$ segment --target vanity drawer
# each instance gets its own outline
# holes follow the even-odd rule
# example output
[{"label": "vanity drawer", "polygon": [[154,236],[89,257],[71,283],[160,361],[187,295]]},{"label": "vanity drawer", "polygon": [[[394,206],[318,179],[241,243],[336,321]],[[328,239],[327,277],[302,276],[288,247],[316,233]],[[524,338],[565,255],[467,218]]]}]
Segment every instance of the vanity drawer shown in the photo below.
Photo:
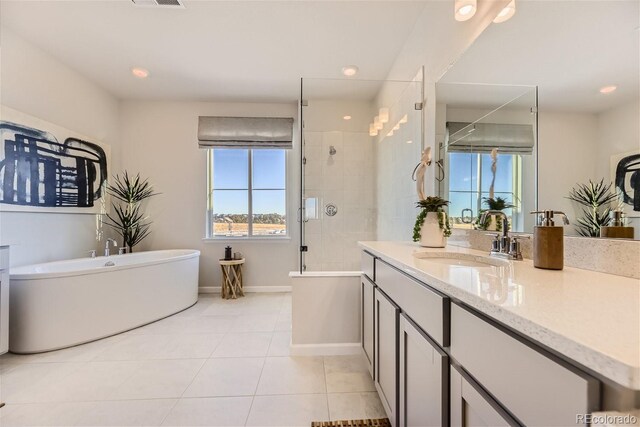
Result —
[{"label": "vanity drawer", "polygon": [[375,257],[367,251],[362,251],[361,256],[361,270],[370,280],[375,281]]},{"label": "vanity drawer", "polygon": [[451,356],[490,393],[521,422],[527,425],[559,426],[576,425],[576,414],[587,414],[597,409],[599,401],[599,382],[593,378],[575,368],[566,367],[552,360],[513,336],[501,330],[458,305],[452,304],[451,311]]},{"label": "vanity drawer", "polygon": [[379,259],[376,263],[376,283],[402,310],[410,318],[436,342],[443,347],[447,347],[449,343],[449,313],[450,301],[448,297],[434,290],[427,285],[416,280],[392,266]]}]

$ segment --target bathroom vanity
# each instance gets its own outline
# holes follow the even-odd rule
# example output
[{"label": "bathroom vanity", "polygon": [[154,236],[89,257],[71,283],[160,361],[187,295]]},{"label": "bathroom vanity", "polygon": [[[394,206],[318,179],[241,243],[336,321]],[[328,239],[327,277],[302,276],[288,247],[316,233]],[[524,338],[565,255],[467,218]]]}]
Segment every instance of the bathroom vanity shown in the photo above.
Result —
[{"label": "bathroom vanity", "polygon": [[627,411],[640,406],[640,288],[638,280],[570,268],[560,271],[537,270],[530,261],[506,261],[489,258],[485,253],[464,248],[426,249],[410,243],[392,242],[362,242],[362,350],[383,405],[392,424],[398,426],[435,425],[543,425],[548,426],[586,424],[583,415],[605,410]]}]

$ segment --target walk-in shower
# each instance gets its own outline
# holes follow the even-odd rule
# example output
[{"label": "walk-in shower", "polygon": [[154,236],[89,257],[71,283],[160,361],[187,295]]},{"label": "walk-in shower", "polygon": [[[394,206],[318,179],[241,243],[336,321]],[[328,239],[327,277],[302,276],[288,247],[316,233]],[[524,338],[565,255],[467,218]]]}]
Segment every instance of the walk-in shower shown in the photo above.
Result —
[{"label": "walk-in shower", "polygon": [[415,215],[415,187],[411,179],[411,171],[420,158],[422,143],[422,113],[423,93],[421,81],[376,81],[353,79],[302,79],[301,86],[300,137],[302,144],[300,161],[301,189],[299,210],[300,232],[300,273],[322,271],[360,271],[360,256],[357,242],[379,238],[408,240]]}]

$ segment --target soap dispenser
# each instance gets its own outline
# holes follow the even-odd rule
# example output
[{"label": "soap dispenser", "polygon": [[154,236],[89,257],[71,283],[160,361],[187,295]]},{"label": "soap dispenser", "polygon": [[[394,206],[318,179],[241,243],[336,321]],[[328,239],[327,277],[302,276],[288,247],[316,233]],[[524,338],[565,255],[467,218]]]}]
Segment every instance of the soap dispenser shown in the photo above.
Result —
[{"label": "soap dispenser", "polygon": [[633,239],[634,235],[634,227],[625,226],[624,219],[624,213],[620,210],[614,210],[610,212],[609,221],[608,226],[600,226],[600,237],[607,238],[620,238]]},{"label": "soap dispenser", "polygon": [[569,224],[568,219],[564,213],[559,211],[546,210],[542,211],[535,211],[530,213],[539,215],[538,225],[534,227],[534,234],[533,253],[534,265],[536,268],[556,270],[562,270],[564,265],[564,231],[562,226],[555,226],[554,221],[554,215],[562,215],[565,226]]}]

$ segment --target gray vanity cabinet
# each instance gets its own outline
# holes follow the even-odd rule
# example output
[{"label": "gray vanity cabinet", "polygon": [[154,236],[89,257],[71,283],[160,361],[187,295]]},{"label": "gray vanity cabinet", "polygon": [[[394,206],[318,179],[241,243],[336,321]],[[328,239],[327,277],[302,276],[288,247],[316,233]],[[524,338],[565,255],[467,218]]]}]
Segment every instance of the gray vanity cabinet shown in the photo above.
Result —
[{"label": "gray vanity cabinet", "polygon": [[510,426],[511,425],[517,426],[518,424],[503,411],[491,397],[480,391],[456,368],[452,366],[451,370],[450,393],[451,427],[479,427],[483,426],[492,427]]},{"label": "gray vanity cabinet", "polygon": [[416,326],[412,321],[403,314],[400,316],[399,329],[399,425],[403,427],[424,426],[448,426],[448,412],[449,358],[445,352],[437,346],[435,342]]},{"label": "gray vanity cabinet", "polygon": [[398,426],[397,419],[398,397],[397,389],[398,367],[398,343],[399,307],[376,287],[374,291],[375,305],[374,317],[375,321],[375,351],[374,358],[375,364],[374,369],[375,385],[386,413],[393,426]]},{"label": "gray vanity cabinet", "polygon": [[361,306],[362,320],[361,324],[362,328],[362,348],[365,360],[372,378],[375,379],[374,370],[374,347],[375,343],[374,332],[374,292],[375,286],[366,275],[363,275],[361,279]]}]

